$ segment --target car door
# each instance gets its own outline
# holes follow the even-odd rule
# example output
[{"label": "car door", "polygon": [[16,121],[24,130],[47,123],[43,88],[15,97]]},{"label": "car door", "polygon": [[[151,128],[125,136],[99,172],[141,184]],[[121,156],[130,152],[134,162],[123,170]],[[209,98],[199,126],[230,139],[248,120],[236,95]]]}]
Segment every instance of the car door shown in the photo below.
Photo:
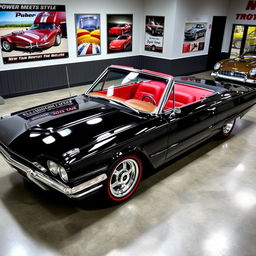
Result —
[{"label": "car door", "polygon": [[211,98],[205,98],[204,100],[192,103],[193,104],[186,105],[178,109],[180,112],[179,114],[176,107],[176,109],[171,109],[164,114],[169,124],[168,129],[167,155],[166,156],[167,159],[174,157],[180,153],[197,144],[198,144],[212,135],[212,130],[215,120],[216,102],[211,100]]}]

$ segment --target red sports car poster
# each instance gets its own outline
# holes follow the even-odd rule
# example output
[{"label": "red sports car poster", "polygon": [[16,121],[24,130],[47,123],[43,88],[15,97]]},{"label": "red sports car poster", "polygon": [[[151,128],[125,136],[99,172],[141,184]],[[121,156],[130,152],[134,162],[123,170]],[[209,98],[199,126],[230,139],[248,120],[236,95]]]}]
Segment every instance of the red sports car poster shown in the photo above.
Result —
[{"label": "red sports car poster", "polygon": [[0,4],[0,30],[1,50],[4,64],[53,59],[68,57],[67,32],[66,25],[66,14],[64,5],[45,5],[23,4]]},{"label": "red sports car poster", "polygon": [[133,16],[129,14],[124,15],[124,14],[120,15],[116,14],[112,15],[107,15],[107,51],[108,53],[132,51],[132,28]]},{"label": "red sports car poster", "polygon": [[83,56],[99,54],[101,53],[100,28],[100,15],[98,14],[75,14],[76,31],[77,43],[77,56]]},{"label": "red sports car poster", "polygon": [[184,37],[183,48],[182,52],[185,53],[198,51],[202,51],[204,49],[206,32],[207,32],[207,23],[205,22],[199,22],[195,23],[191,22],[190,23],[186,23],[185,26]]},{"label": "red sports car poster", "polygon": [[146,16],[145,27],[145,49],[146,51],[150,51],[163,52],[163,45],[164,25],[164,17],[162,16]]}]

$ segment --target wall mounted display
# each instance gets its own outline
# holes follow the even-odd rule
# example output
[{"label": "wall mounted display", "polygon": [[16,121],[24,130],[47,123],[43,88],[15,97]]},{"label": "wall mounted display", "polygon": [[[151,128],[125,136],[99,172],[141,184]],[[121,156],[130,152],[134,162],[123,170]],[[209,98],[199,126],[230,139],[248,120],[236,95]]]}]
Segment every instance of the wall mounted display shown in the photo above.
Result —
[{"label": "wall mounted display", "polygon": [[14,63],[53,59],[68,57],[67,34],[66,23],[66,14],[64,5],[53,5],[7,4],[0,4],[0,32],[3,62],[4,63]]},{"label": "wall mounted display", "polygon": [[163,52],[163,45],[164,25],[164,17],[162,16],[146,16],[145,25],[145,49],[146,51],[150,51]]},{"label": "wall mounted display", "polygon": [[119,52],[123,52],[132,51],[132,30],[133,16],[130,14],[110,14],[112,15],[107,15],[107,51],[108,53]]},{"label": "wall mounted display", "polygon": [[185,53],[190,52],[201,51],[204,49],[206,32],[207,30],[207,23],[205,22],[198,22],[194,23],[190,22],[191,23],[186,23],[185,26],[184,37],[183,48],[182,52]]},{"label": "wall mounted display", "polygon": [[100,15],[98,14],[75,14],[76,35],[77,41],[77,56],[83,56],[99,54],[101,53],[100,29]]}]

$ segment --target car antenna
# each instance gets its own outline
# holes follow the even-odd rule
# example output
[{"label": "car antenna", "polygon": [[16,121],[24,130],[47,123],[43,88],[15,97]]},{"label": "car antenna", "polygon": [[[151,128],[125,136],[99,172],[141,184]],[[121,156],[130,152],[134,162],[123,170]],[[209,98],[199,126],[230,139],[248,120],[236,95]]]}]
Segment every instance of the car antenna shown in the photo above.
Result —
[{"label": "car antenna", "polygon": [[68,88],[69,92],[69,96],[71,97],[71,93],[70,84],[69,77],[68,68],[66,65],[66,75]]}]

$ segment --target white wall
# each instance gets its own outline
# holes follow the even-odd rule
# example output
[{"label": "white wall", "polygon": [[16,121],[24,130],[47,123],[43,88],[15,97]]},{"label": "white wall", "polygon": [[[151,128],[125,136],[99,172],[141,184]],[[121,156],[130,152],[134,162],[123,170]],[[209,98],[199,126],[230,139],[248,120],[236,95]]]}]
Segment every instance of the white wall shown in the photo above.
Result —
[{"label": "white wall", "polygon": [[[141,34],[142,18],[143,8],[142,10],[143,5],[141,1],[135,0],[124,1],[116,0],[95,0],[91,1],[87,0],[47,0],[47,4],[60,5],[66,5],[67,25],[68,44],[69,54],[69,58],[66,58],[54,60],[50,60],[12,64],[3,64],[2,55],[0,59],[0,71],[5,70],[17,69],[24,68],[37,67],[49,65],[53,65],[89,61],[131,56],[140,54],[140,50],[139,45],[141,45],[141,40],[140,36]],[[99,13],[101,16],[101,55],[88,56],[82,57],[77,57],[76,48],[76,38],[74,14],[76,13]],[[107,41],[106,14],[133,14],[133,46],[132,52],[107,54]],[[0,3],[13,4],[42,4],[42,2],[38,0],[5,0]]]},{"label": "white wall", "polygon": [[239,13],[252,14],[256,14],[256,11],[254,10],[246,10],[246,7],[249,0],[230,0],[229,6],[227,23],[225,31],[225,34],[223,42],[222,51],[225,52],[229,52],[229,47],[232,34],[232,30],[233,24],[250,25],[256,25],[256,20],[244,20],[236,19],[236,14]]},{"label": "white wall", "polygon": [[[139,55],[143,55],[168,59],[174,59],[181,58],[204,55],[208,53],[210,34],[209,26],[212,22],[212,16],[225,16],[229,15],[228,21],[228,25],[225,31],[225,36],[223,46],[223,51],[228,51],[228,47],[229,43],[234,14],[239,10],[244,9],[248,0],[154,0],[131,0],[127,1],[121,0],[95,0],[91,1],[87,0],[48,0],[47,4],[66,5],[69,58],[53,60],[10,64],[3,64],[1,57],[0,60],[0,70],[7,70],[60,64],[81,62],[114,58]],[[88,56],[82,57],[77,57],[76,52],[76,37],[74,19],[74,13],[101,13],[101,55]],[[107,54],[107,43],[106,14],[133,14],[133,48],[132,52],[122,53]],[[164,46],[163,53],[144,51],[145,19],[145,15],[165,16]],[[187,53],[182,53],[182,48],[184,37],[184,33],[185,23],[190,21],[201,22],[208,22],[208,28],[205,43],[205,47],[203,51]],[[40,4],[40,0],[10,0],[10,3],[25,4]],[[5,0],[4,2],[9,3],[9,0]]]}]

